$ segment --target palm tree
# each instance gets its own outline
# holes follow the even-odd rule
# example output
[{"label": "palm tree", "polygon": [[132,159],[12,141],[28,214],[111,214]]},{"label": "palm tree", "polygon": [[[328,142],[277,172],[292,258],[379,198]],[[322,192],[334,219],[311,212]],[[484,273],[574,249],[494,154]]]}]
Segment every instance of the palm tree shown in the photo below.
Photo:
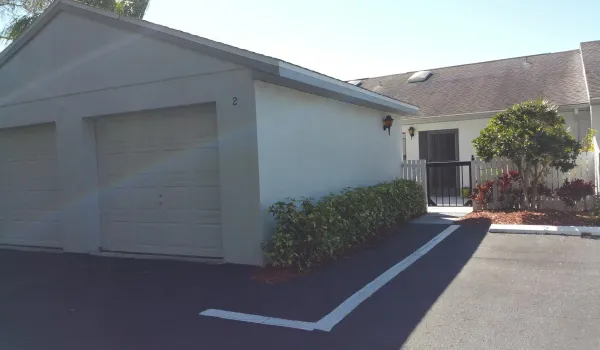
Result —
[{"label": "palm tree", "polygon": [[[12,18],[0,34],[0,38],[8,41],[12,41],[18,38],[41,14],[54,0],[0,0],[0,14],[10,14]],[[144,16],[150,0],[75,0],[88,5],[115,12],[121,15],[142,19]]]}]

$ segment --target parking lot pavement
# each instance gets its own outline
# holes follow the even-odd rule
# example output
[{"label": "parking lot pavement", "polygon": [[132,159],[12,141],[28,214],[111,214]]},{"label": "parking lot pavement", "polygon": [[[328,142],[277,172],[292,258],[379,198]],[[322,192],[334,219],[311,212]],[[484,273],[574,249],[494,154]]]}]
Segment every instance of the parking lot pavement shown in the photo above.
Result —
[{"label": "parking lot pavement", "polygon": [[404,345],[408,349],[452,348],[463,349],[600,349],[600,241],[574,237],[488,234],[470,260],[431,307]]},{"label": "parking lot pavement", "polygon": [[600,280],[597,271],[600,241],[572,238],[488,234],[486,225],[463,225],[367,299],[329,332],[299,330],[199,316],[204,309],[221,307],[232,311],[284,316],[314,322],[366,283],[413,252],[446,227],[442,225],[408,224],[378,248],[363,251],[294,281],[277,285],[259,285],[249,279],[251,268],[235,266],[214,266],[188,263],[95,258],[85,256],[0,252],[0,348],[12,350],[45,349],[145,349],[356,349],[443,348],[503,349],[526,348],[598,348],[598,307]]},{"label": "parking lot pavement", "polygon": [[280,348],[286,344],[303,347],[304,343],[321,338],[319,332],[303,332],[199,316],[200,312],[212,308],[306,321],[317,321],[384,271],[412,253],[447,227],[440,225],[416,225],[408,224],[398,228],[395,234],[377,247],[363,250],[312,273],[282,284],[270,285],[253,282],[250,277],[253,267],[226,265],[208,265],[180,262],[104,258],[82,255],[0,251],[0,349],[196,349],[200,348],[225,349],[247,346],[251,348]]}]

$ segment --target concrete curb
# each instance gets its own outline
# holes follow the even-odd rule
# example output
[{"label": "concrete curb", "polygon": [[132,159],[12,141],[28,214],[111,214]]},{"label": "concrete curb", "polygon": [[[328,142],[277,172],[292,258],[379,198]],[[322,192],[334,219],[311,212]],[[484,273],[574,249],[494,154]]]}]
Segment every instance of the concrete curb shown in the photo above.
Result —
[{"label": "concrete curb", "polygon": [[600,227],[572,226],[560,226],[538,225],[513,225],[491,224],[489,231],[491,233],[527,234],[551,235],[575,236],[600,238]]}]

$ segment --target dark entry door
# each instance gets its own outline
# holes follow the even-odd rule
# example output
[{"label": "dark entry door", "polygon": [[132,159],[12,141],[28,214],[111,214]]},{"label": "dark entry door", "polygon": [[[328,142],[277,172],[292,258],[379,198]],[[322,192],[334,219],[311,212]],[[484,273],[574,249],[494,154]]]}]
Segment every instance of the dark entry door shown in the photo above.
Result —
[{"label": "dark entry door", "polygon": [[[458,129],[446,130],[425,131],[419,132],[419,147],[420,159],[425,159],[429,162],[445,162],[458,161]],[[435,167],[430,169],[428,181],[431,194],[435,197],[452,197],[461,195],[459,176],[459,169],[455,167]]]}]

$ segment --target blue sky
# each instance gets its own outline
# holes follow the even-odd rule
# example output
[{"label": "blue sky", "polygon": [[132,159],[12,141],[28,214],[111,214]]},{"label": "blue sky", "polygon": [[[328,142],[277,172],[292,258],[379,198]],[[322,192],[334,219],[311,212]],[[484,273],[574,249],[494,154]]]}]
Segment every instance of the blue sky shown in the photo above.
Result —
[{"label": "blue sky", "polygon": [[304,0],[300,1],[252,0],[152,0],[146,19],[150,21],[187,31],[194,34],[278,58],[342,79],[368,77],[518,56],[577,49],[581,41],[600,40],[600,0],[565,1],[561,0],[533,0],[473,1],[424,0],[414,1],[390,0]]},{"label": "blue sky", "polygon": [[278,58],[341,79],[361,78],[518,56],[576,49],[581,41],[600,40],[600,27],[599,23],[600,1],[596,0],[507,0],[499,1],[465,0],[461,1],[435,0],[406,1],[402,0],[303,0],[299,1],[277,0],[152,0],[145,19],[211,39]]}]

